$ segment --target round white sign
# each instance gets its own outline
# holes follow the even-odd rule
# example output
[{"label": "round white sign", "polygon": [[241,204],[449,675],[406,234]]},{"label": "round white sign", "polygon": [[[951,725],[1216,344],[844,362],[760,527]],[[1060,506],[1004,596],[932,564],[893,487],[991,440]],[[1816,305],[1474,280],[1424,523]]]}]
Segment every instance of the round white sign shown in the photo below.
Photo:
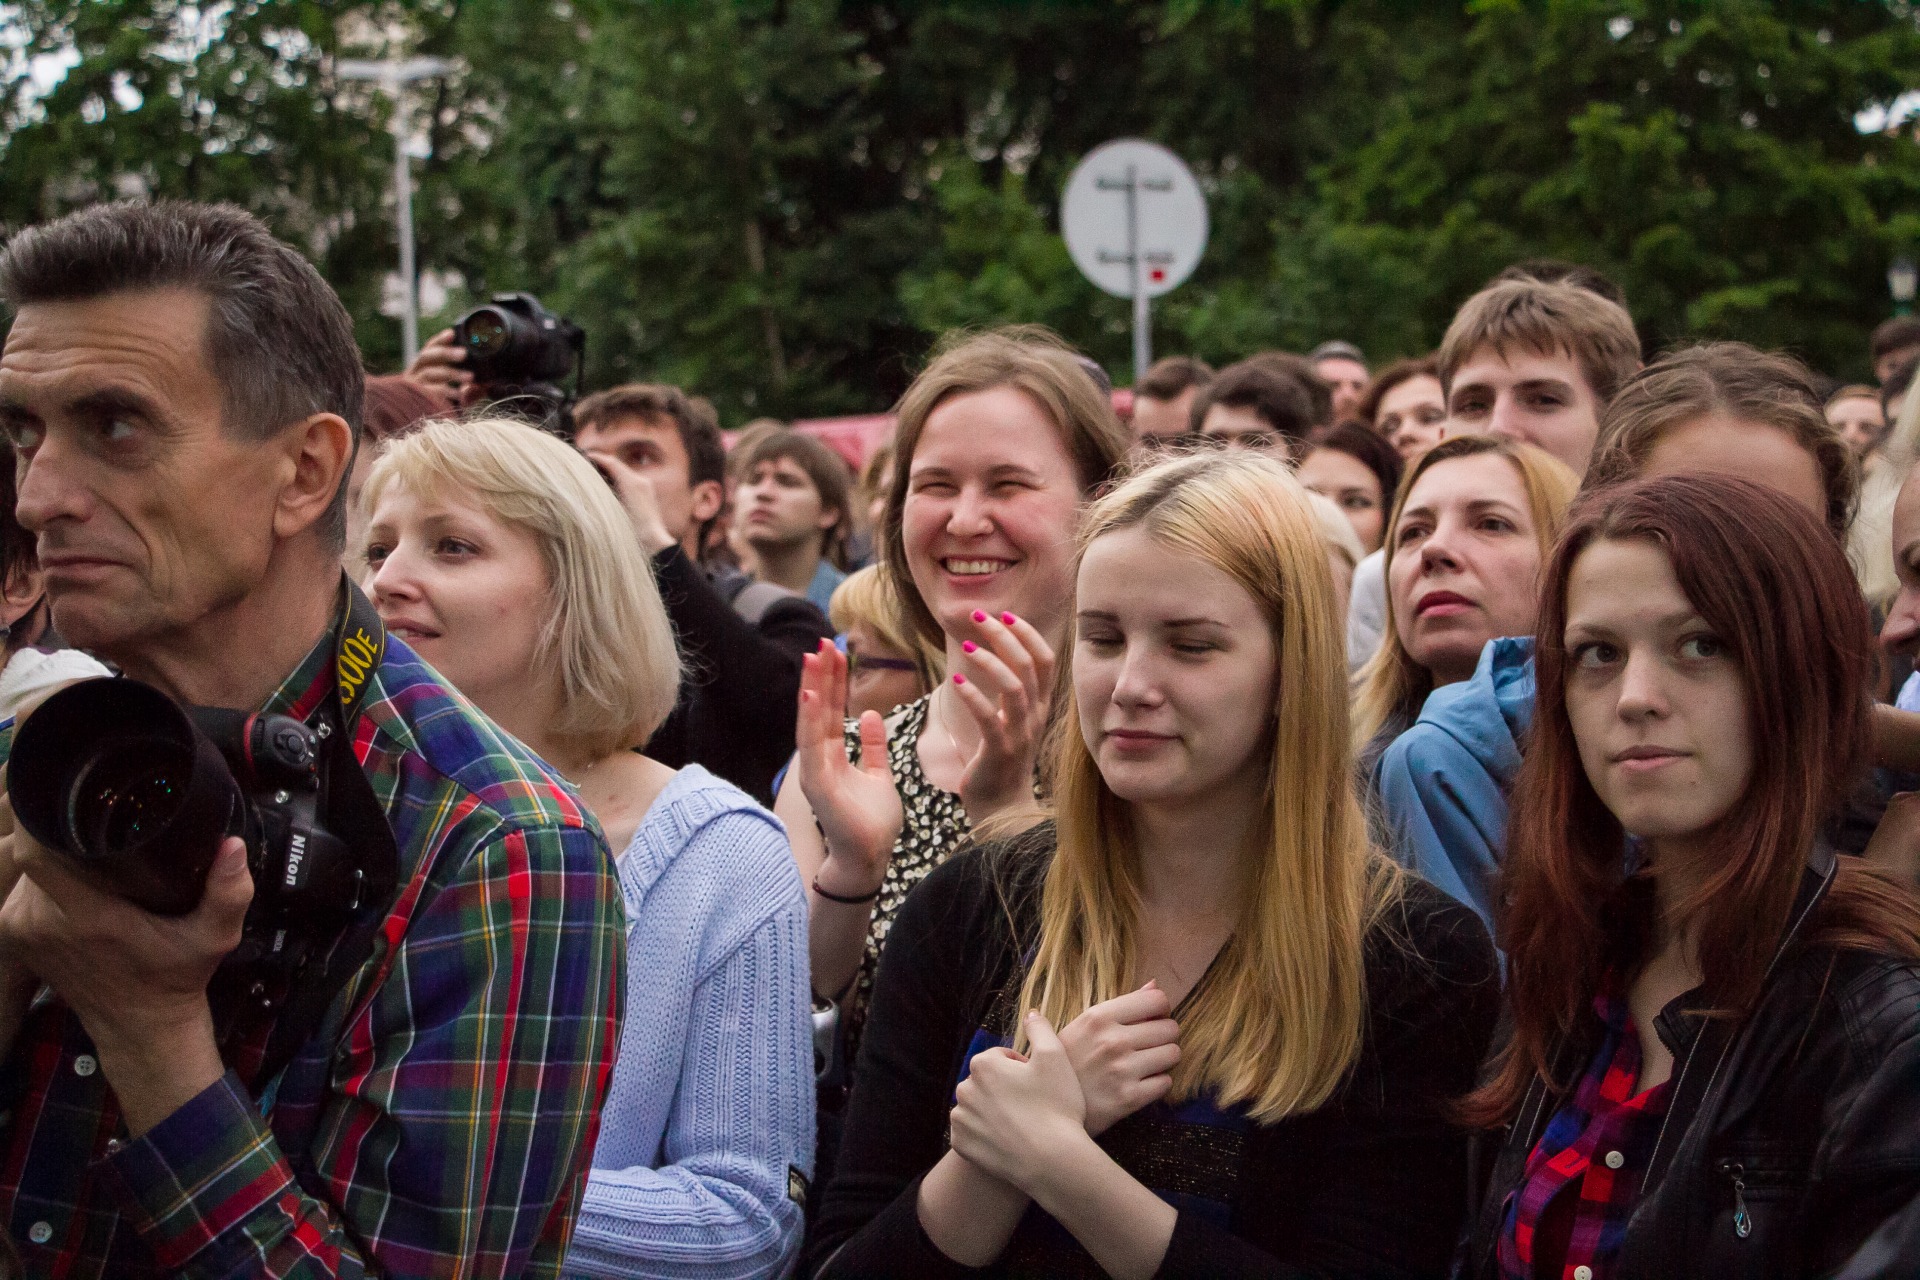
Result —
[{"label": "round white sign", "polygon": [[1120,139],[1104,144],[1087,154],[1072,173],[1063,196],[1061,210],[1062,235],[1078,268],[1099,288],[1116,296],[1133,297],[1137,277],[1149,298],[1167,293],[1190,276],[1203,254],[1208,234],[1207,203],[1191,171],[1175,154],[1160,145],[1140,139]]}]

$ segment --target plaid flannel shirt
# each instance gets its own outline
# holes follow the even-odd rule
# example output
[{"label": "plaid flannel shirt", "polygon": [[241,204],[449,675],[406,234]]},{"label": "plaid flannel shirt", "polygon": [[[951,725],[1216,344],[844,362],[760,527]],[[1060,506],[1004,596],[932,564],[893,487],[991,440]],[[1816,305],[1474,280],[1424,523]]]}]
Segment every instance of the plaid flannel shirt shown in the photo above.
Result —
[{"label": "plaid flannel shirt", "polygon": [[[1501,1280],[1533,1280],[1541,1274],[1534,1260],[1542,1221],[1553,1215],[1547,1235],[1565,1237],[1565,1254],[1556,1280],[1603,1280],[1612,1273],[1666,1110],[1670,1081],[1635,1094],[1642,1058],[1641,1044],[1616,980],[1604,981],[1592,1007],[1605,1028],[1601,1043],[1569,1101],[1555,1113],[1528,1159],[1525,1180],[1509,1202],[1497,1249]],[[1574,1198],[1554,1206],[1563,1193]]]},{"label": "plaid flannel shirt", "polygon": [[[38,1277],[556,1276],[586,1176],[624,1005],[624,921],[611,860],[596,823],[546,768],[445,684],[399,641],[390,639],[354,729],[354,744],[400,849],[399,890],[370,958],[350,977],[263,1107],[251,1067],[260,1062],[271,1023],[224,1029],[220,1045],[229,1073],[138,1139],[131,1140],[77,1017],[47,989],[39,993],[0,1076],[0,1210],[25,1274]],[[275,693],[266,709],[304,718],[332,687],[330,636]],[[0,735],[0,755],[11,749],[11,726]]]}]

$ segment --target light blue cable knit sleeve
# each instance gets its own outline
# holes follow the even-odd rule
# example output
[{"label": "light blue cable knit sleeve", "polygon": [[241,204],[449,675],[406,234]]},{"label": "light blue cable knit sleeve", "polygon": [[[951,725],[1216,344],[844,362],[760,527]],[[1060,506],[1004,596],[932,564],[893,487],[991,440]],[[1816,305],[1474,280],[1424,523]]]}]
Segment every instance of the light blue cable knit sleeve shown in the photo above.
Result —
[{"label": "light blue cable knit sleeve", "polygon": [[742,793],[695,766],[682,771],[650,809],[620,865],[629,929],[628,1008],[593,1163],[564,1270],[568,1276],[745,1278],[785,1275],[797,1256],[803,1229],[802,1207],[789,1197],[789,1168],[811,1177],[815,1127],[805,896],[781,824]]}]

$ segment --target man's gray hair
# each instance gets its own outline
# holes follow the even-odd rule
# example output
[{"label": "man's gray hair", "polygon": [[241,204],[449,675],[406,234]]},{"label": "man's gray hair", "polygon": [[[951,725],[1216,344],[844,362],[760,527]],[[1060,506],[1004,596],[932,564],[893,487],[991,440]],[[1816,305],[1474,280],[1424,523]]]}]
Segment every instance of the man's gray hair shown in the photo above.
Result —
[{"label": "man's gray hair", "polygon": [[[244,438],[265,439],[317,413],[336,413],[351,426],[357,443],[361,427],[365,375],[348,313],[318,271],[296,250],[276,239],[260,220],[234,205],[161,201],[99,204],[16,234],[0,254],[0,302],[13,310],[36,303],[81,301],[124,292],[177,288],[207,295],[211,309],[203,342],[209,368],[223,386],[224,428]],[[337,543],[344,539],[345,481],[329,515],[329,532]]]}]

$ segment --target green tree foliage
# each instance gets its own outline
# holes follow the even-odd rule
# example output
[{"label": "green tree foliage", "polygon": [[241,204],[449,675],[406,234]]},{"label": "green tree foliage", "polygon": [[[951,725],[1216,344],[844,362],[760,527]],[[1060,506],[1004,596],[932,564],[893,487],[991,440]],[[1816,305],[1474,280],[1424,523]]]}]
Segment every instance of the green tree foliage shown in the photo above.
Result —
[{"label": "green tree foliage", "polygon": [[[336,52],[341,24],[367,20],[374,6],[299,0],[260,0],[229,5],[189,5],[160,0],[25,0],[0,6],[0,52],[12,45],[17,63],[0,84],[0,233],[96,200],[144,196],[233,201],[261,214],[317,262],[357,316],[363,340],[398,347],[378,313],[380,277],[367,264],[394,260],[391,216],[382,206],[392,155],[383,108],[364,92],[323,90],[325,61]],[[36,56],[73,62],[50,91],[40,95],[31,70]]]},{"label": "green tree foliage", "polygon": [[[1056,234],[1058,194],[1078,157],[1112,136],[1149,136],[1187,157],[1209,193],[1213,237],[1196,277],[1155,306],[1156,346],[1226,361],[1256,349],[1348,336],[1379,357],[1429,349],[1464,296],[1513,259],[1551,254],[1597,265],[1622,283],[1651,348],[1699,335],[1790,347],[1837,375],[1863,371],[1865,333],[1885,312],[1885,261],[1920,238],[1920,152],[1909,135],[1859,132],[1855,112],[1920,85],[1920,39],[1911,5],[1890,0],[1236,0],[856,3],[852,0],[232,0],[17,0],[0,5],[0,52],[19,47],[0,93],[0,226],[18,226],[92,199],[142,192],[240,201],[314,254],[352,307],[372,366],[392,367],[398,334],[378,305],[394,256],[385,99],[330,77],[333,56],[418,52],[454,57],[462,69],[418,95],[420,262],[464,280],[442,318],[492,289],[530,289],[589,329],[589,382],[667,378],[714,397],[726,419],[877,409],[897,394],[940,330],[1010,320],[1046,322],[1125,375],[1128,308],[1080,279]],[[27,72],[34,53],[74,63],[44,96]]]},{"label": "green tree foliage", "polygon": [[[1357,298],[1392,298],[1395,286],[1418,282],[1409,332],[1431,341],[1460,297],[1503,264],[1528,255],[1556,255],[1599,266],[1622,284],[1650,348],[1691,337],[1731,337],[1794,350],[1835,373],[1864,371],[1866,329],[1883,316],[1886,260],[1911,237],[1920,156],[1911,137],[1860,133],[1853,116],[1866,103],[1890,100],[1915,83],[1920,47],[1906,6],[1775,1],[1519,4],[1475,4],[1459,42],[1433,57],[1377,115],[1370,138],[1333,156],[1315,175],[1316,199],[1288,257],[1322,278],[1346,270]],[[1281,260],[1275,278],[1299,270]]]}]

